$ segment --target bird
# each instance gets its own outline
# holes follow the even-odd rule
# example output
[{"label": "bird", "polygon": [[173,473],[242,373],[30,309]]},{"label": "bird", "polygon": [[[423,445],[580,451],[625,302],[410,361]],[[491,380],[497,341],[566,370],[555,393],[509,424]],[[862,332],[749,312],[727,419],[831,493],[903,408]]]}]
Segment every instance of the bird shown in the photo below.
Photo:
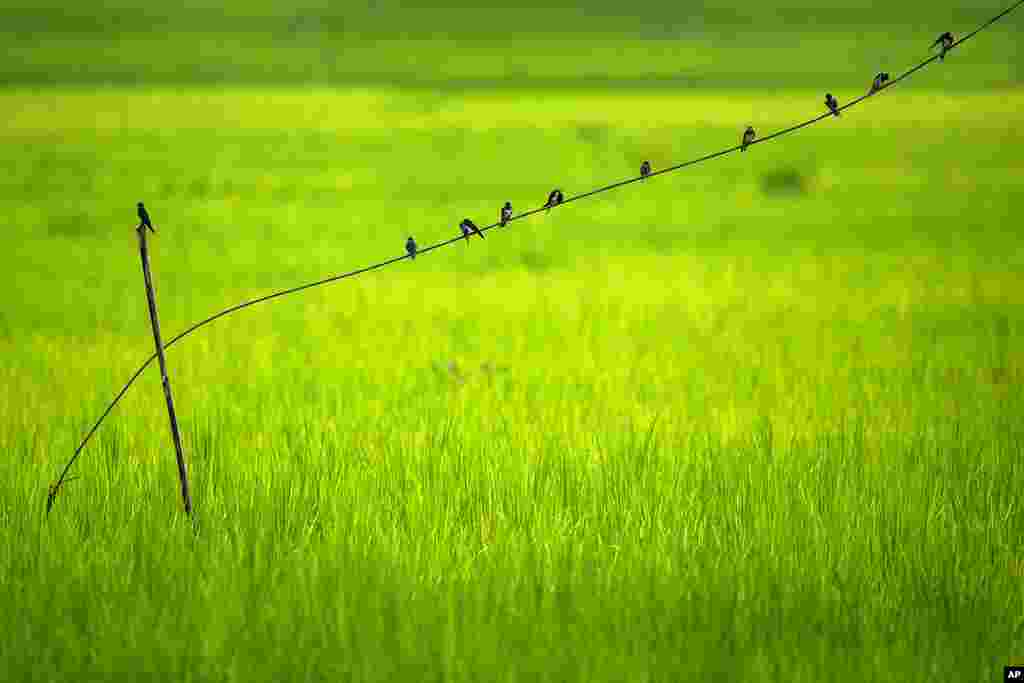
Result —
[{"label": "bird", "polygon": [[640,171],[641,177],[645,178],[650,175],[651,171],[651,165],[649,161],[646,160],[641,163]]},{"label": "bird", "polygon": [[137,203],[137,215],[140,221],[138,228],[140,229],[144,227],[148,228],[151,232],[156,233],[151,221],[150,217],[142,201]]},{"label": "bird", "polygon": [[464,218],[460,225],[463,235],[467,242],[471,233],[477,233],[481,238],[485,237],[480,229],[469,218]]},{"label": "bird", "polygon": [[752,126],[748,126],[745,131],[742,138],[741,151],[745,151],[746,148],[755,140],[756,136],[756,132]]},{"label": "bird", "polygon": [[508,201],[506,201],[500,212],[500,226],[504,227],[511,219],[513,214],[513,209],[511,203]]},{"label": "bird", "polygon": [[410,258],[414,260],[416,256],[418,249],[417,245],[413,237],[409,236],[405,244],[406,251]]},{"label": "bird", "polygon": [[832,114],[838,117],[840,113],[837,100],[829,93],[826,93],[825,100],[825,104]]},{"label": "bird", "polygon": [[872,94],[882,89],[890,79],[888,72],[879,72],[874,79],[869,94]]},{"label": "bird", "polygon": [[563,195],[561,190],[556,188],[549,193],[548,199],[544,206],[547,212],[551,208],[563,202]]},{"label": "bird", "polygon": [[932,45],[931,47],[941,46],[940,60],[944,60],[944,57],[947,51],[953,47],[955,40],[953,34],[947,31],[941,34]]}]

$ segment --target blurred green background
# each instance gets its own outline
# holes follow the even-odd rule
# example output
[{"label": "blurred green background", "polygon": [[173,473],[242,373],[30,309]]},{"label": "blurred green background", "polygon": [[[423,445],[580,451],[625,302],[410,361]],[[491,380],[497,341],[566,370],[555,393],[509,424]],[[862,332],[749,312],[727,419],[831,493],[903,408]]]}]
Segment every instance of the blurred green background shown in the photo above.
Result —
[{"label": "blurred green background", "polygon": [[[877,1],[732,3],[723,1],[677,3],[657,2],[626,4],[604,1],[562,6],[530,1],[509,7],[452,2],[440,7],[400,2],[227,2],[144,3],[131,1],[79,4],[45,1],[4,3],[2,82],[19,85],[133,86],[234,85],[428,86],[448,91],[464,88],[522,86],[550,89],[577,87],[770,90],[782,87],[862,87],[878,69],[892,70],[927,53],[927,46],[945,29],[963,34],[1005,8],[1000,2],[893,3]],[[942,84],[968,90],[1014,86],[1023,77],[1017,36],[1023,23],[1018,14],[1009,16],[958,58],[958,73],[934,69],[919,86]]]},{"label": "blurred green background", "polygon": [[915,76],[833,120],[734,155],[570,205],[390,268],[239,312],[183,341],[167,352],[200,523],[197,536],[182,517],[158,374],[148,369],[85,450],[48,521],[42,515],[47,487],[118,389],[153,350],[134,234],[134,202],[145,201],[157,227],[150,251],[165,338],[239,301],[400,255],[409,233],[423,245],[453,236],[463,216],[488,225],[507,199],[520,211],[539,206],[554,186],[571,195],[634,175],[645,158],[658,169],[735,144],[748,123],[764,135],[820,113],[826,90],[846,102],[864,92],[879,69],[895,74],[923,59],[940,31],[964,34],[1004,8],[991,2],[677,3],[433,7],[400,3],[0,3],[0,288],[0,632],[0,678],[7,680],[741,680],[988,679],[1024,650],[1021,484],[1024,281],[1020,11]]}]

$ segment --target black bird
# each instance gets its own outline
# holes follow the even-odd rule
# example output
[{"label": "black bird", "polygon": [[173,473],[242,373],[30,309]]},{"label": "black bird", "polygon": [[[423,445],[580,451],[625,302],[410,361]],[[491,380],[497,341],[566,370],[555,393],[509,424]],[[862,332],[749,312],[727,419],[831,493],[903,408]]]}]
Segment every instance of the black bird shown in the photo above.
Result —
[{"label": "black bird", "polygon": [[409,236],[406,242],[405,246],[407,253],[411,259],[415,259],[418,249],[417,245],[413,237]]},{"label": "black bird", "polygon": [[742,138],[741,151],[745,151],[745,150],[756,138],[756,132],[752,126],[748,126],[745,131]]},{"label": "black bird", "polygon": [[556,188],[549,193],[548,199],[544,206],[547,212],[554,206],[556,206],[562,202],[564,198],[562,191]]},{"label": "black bird", "polygon": [[952,48],[955,41],[953,34],[947,31],[940,35],[932,45],[933,50],[937,46],[941,46],[940,59],[944,61],[944,57],[948,50]]},{"label": "black bird", "polygon": [[641,177],[645,178],[650,175],[651,171],[651,165],[649,161],[646,160],[641,163],[640,171]]},{"label": "black bird", "polygon": [[504,227],[511,219],[513,214],[512,204],[507,200],[500,212],[500,226]]},{"label": "black bird", "polygon": [[826,93],[825,99],[825,103],[827,107],[831,112],[836,117],[840,116],[839,106],[837,101],[830,93]]},{"label": "black bird", "polygon": [[140,221],[138,228],[140,229],[144,227],[148,228],[151,232],[155,233],[155,230],[152,224],[148,212],[144,206],[143,202],[138,202],[137,207],[137,215]]},{"label": "black bird", "polygon": [[875,76],[869,94],[872,94],[884,88],[890,78],[889,74],[886,72],[881,72]]},{"label": "black bird", "polygon": [[477,233],[481,238],[485,237],[478,227],[474,224],[472,220],[465,218],[460,224],[463,235],[467,242],[471,233]]}]

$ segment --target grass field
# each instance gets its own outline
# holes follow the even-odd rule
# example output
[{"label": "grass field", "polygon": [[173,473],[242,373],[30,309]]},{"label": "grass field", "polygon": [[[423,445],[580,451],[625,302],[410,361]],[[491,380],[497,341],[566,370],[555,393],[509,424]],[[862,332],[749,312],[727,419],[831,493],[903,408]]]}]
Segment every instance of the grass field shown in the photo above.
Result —
[{"label": "grass field", "polygon": [[[921,58],[934,33],[953,25],[961,33],[998,11],[999,5],[930,6],[937,30],[919,20],[922,2],[873,20],[880,6],[866,2],[821,10],[794,0],[774,9],[644,7],[625,19],[608,4],[550,10],[573,36],[534,22],[538,10],[316,9],[288,15],[269,2],[147,10],[123,1],[88,13],[50,2],[4,7],[9,50],[0,61],[0,209],[6,217],[0,259],[0,517],[0,680],[366,681],[995,680],[1010,659],[1024,657],[1024,465],[1024,254],[1019,217],[1024,209],[1024,97],[1014,18],[908,82],[845,114],[787,138],[522,221],[375,273],[261,305],[215,323],[167,352],[198,515],[198,535],[183,516],[157,370],[148,369],[87,447],[48,519],[43,516],[47,488],[92,423],[152,348],[134,233],[134,202],[144,199],[158,228],[150,249],[165,338],[232,303],[399,255],[409,233],[423,245],[454,235],[464,215],[487,225],[507,198],[521,211],[539,205],[554,185],[571,195],[633,174],[646,157],[658,168],[734,144],[748,122],[766,134],[818,112],[825,89],[846,101],[862,93],[875,68],[869,41],[885,42],[891,73]],[[306,47],[332,57],[318,74],[277,29],[312,32]],[[672,27],[651,53],[631,22]],[[223,62],[188,48],[191,30],[222,46]],[[486,45],[492,24],[528,34],[514,60],[511,36]],[[445,59],[460,28],[475,33],[463,56]],[[329,36],[352,38],[342,51]]]}]

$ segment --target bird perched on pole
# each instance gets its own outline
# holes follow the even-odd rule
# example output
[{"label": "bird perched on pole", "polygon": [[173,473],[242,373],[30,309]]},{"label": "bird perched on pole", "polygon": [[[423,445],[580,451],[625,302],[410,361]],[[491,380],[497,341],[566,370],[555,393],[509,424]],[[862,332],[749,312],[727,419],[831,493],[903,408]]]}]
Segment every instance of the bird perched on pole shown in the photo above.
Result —
[{"label": "bird perched on pole", "polygon": [[640,169],[640,173],[641,177],[645,178],[649,176],[651,172],[651,165],[649,161],[646,160],[642,162]]},{"label": "bird perched on pole", "polygon": [[138,228],[141,229],[144,227],[148,229],[155,234],[155,230],[152,224],[148,212],[144,206],[143,202],[137,202],[137,215],[140,221]]},{"label": "bird perched on pole", "polygon": [[955,40],[953,34],[947,31],[941,34],[932,45],[931,48],[933,49],[937,46],[941,46],[940,60],[944,60],[945,54],[953,47]]},{"label": "bird perched on pole", "polygon": [[463,235],[467,242],[468,242],[470,234],[474,233],[478,234],[481,238],[485,237],[478,227],[474,224],[472,220],[466,218],[459,224]]},{"label": "bird perched on pole", "polygon": [[511,203],[507,200],[504,205],[500,211],[500,226],[503,227],[511,220],[513,213],[513,209]]},{"label": "bird perched on pole", "polygon": [[827,107],[833,115],[837,117],[840,116],[839,106],[837,101],[830,93],[826,93],[825,99],[825,103]]},{"label": "bird perched on pole", "polygon": [[413,260],[415,259],[418,249],[417,245],[413,237],[409,236],[405,244],[406,251],[409,257]]},{"label": "bird perched on pole", "polygon": [[748,126],[745,131],[742,138],[741,151],[745,151],[745,150],[756,138],[756,132],[752,126]]},{"label": "bird perched on pole", "polygon": [[552,190],[548,197],[547,201],[544,206],[547,212],[551,208],[563,202],[564,197],[561,190],[556,188],[557,189]]},{"label": "bird perched on pole", "polygon": [[886,72],[880,72],[875,77],[868,94],[873,94],[885,87],[890,78],[889,74]]}]

